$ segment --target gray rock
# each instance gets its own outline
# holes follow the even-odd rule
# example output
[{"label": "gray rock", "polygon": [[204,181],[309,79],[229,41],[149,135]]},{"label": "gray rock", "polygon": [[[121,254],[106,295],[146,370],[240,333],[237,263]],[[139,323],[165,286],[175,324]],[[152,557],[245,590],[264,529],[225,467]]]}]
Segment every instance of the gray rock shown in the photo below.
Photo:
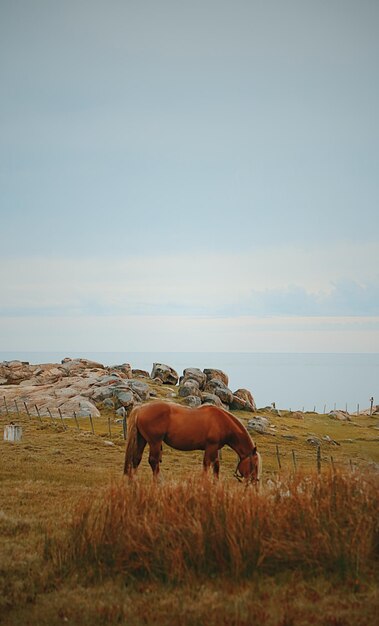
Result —
[{"label": "gray rock", "polygon": [[329,413],[329,417],[332,419],[334,419],[340,421],[351,421],[351,418],[349,414],[343,411],[335,410],[337,411],[332,411]]},{"label": "gray rock", "polygon": [[117,404],[122,406],[125,407],[129,407],[133,405],[135,400],[134,397],[133,392],[124,390],[120,390],[115,394],[117,399]]},{"label": "gray rock", "polygon": [[220,407],[222,406],[222,403],[220,399],[217,395],[209,393],[203,392],[201,395],[203,405],[204,404],[209,404],[214,405]]},{"label": "gray rock", "polygon": [[340,443],[339,443],[331,438],[329,435],[325,435],[321,438],[325,441],[331,444],[332,445],[336,446],[340,446]]},{"label": "gray rock", "polygon": [[205,391],[218,396],[223,404],[230,405],[233,400],[233,393],[221,380],[217,379],[213,379],[208,381],[206,386]]},{"label": "gray rock", "polygon": [[159,363],[154,363],[153,366],[151,375],[151,379],[158,378],[165,384],[176,385],[178,381],[179,377],[177,373],[174,369],[167,365]]},{"label": "gray rock", "polygon": [[97,377],[97,382],[102,385],[105,385],[119,382],[122,380],[121,376],[117,373],[113,373],[109,375],[104,375]]},{"label": "gray rock", "polygon": [[142,381],[134,379],[130,379],[124,383],[127,388],[131,390],[136,400],[140,402],[143,402],[149,399],[150,395],[150,389],[148,384]]},{"label": "gray rock", "polygon": [[269,426],[269,421],[267,418],[260,416],[255,416],[255,417],[248,420],[247,424],[247,428],[256,432],[263,434],[267,433]]},{"label": "gray rock", "polygon": [[87,417],[90,415],[93,417],[100,417],[100,413],[96,406],[86,398],[79,395],[72,398],[66,402],[62,403],[59,408],[61,409],[63,415],[66,415],[72,417],[75,410],[77,417]]},{"label": "gray rock", "polygon": [[181,397],[196,396],[201,397],[201,393],[197,381],[190,379],[188,380],[187,380],[179,386],[178,395]]},{"label": "gray rock", "polygon": [[318,437],[314,436],[309,436],[306,441],[311,445],[314,446],[319,446],[321,445],[321,441]]},{"label": "gray rock", "polygon": [[109,398],[106,398],[103,402],[104,409],[105,408],[111,409],[115,408],[115,404],[113,400]]},{"label": "gray rock", "polygon": [[96,402],[100,402],[108,398],[112,398],[114,394],[114,387],[111,385],[106,385],[106,386],[98,388],[94,391],[92,392],[91,396],[92,400]]},{"label": "gray rock", "polygon": [[197,408],[197,407],[201,406],[201,398],[197,396],[190,395],[183,398],[183,404],[185,404],[193,408]]}]

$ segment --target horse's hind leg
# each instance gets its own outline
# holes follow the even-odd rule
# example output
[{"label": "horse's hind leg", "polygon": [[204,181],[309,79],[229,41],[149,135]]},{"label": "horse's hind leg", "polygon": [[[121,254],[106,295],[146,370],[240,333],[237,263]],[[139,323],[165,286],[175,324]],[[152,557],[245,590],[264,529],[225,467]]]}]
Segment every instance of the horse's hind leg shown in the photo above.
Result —
[{"label": "horse's hind leg", "polygon": [[142,459],[142,456],[147,442],[142,436],[138,430],[137,437],[137,450],[134,458],[133,459],[133,469],[137,469]]},{"label": "horse's hind leg", "polygon": [[160,441],[156,443],[150,443],[149,461],[153,474],[153,478],[158,478],[159,472],[159,465],[161,461],[162,453],[162,446]]}]

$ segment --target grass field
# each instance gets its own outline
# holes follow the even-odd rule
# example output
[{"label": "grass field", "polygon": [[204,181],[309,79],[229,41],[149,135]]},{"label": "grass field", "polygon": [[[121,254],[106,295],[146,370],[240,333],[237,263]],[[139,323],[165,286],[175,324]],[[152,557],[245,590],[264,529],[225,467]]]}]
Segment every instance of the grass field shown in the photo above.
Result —
[{"label": "grass field", "polygon": [[[48,625],[65,623],[82,625],[115,624],[249,625],[287,626],[301,624],[345,626],[376,625],[379,607],[378,576],[378,477],[373,465],[379,462],[378,418],[359,417],[350,422],[340,422],[323,415],[305,414],[302,420],[284,412],[281,417],[267,414],[274,427],[269,435],[254,436],[263,457],[264,472],[261,490],[245,489],[232,478],[238,457],[231,450],[223,449],[220,484],[202,480],[201,453],[181,453],[164,448],[161,484],[153,487],[146,456],[142,462],[137,480],[131,485],[122,479],[124,448],[122,426],[105,413],[94,421],[95,435],[91,433],[89,420],[81,419],[79,432],[73,420],[65,420],[66,428],[45,418],[42,423],[25,415],[15,416],[23,428],[23,440],[18,443],[0,442],[0,622],[10,626],[17,624]],[[341,445],[321,441],[321,477],[316,472],[316,448],[305,441],[310,435],[330,437]],[[10,422],[10,416],[1,415],[1,426]],[[278,465],[277,446],[280,454],[281,470]]]}]

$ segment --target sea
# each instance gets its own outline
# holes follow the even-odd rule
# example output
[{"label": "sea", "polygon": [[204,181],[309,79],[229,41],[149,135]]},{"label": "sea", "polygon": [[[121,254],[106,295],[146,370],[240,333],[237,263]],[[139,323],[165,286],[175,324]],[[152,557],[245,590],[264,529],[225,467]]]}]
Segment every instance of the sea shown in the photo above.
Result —
[{"label": "sea", "polygon": [[234,391],[240,388],[248,388],[252,393],[258,407],[265,407],[275,403],[276,408],[305,411],[316,411],[321,413],[336,408],[352,412],[369,408],[372,396],[375,404],[379,404],[379,353],[298,353],[196,352],[56,352],[0,352],[0,361],[18,360],[27,361],[32,364],[49,363],[59,363],[64,357],[79,358],[87,358],[108,365],[128,363],[133,367],[151,372],[153,363],[157,362],[166,364],[174,368],[180,376],[186,367],[222,369],[229,377],[229,387]]}]

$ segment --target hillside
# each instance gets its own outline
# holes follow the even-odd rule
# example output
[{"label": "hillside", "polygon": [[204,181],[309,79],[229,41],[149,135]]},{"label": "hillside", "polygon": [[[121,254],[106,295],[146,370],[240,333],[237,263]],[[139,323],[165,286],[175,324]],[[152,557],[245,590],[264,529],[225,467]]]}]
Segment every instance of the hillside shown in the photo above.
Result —
[{"label": "hillside", "polygon": [[[259,616],[259,623],[268,625],[307,624],[310,615],[314,624],[374,625],[379,603],[376,581],[377,561],[365,559],[342,575],[339,566],[330,571],[282,561],[276,572],[258,569],[240,581],[216,568],[210,576],[199,574],[174,583],[143,575],[126,581],[116,565],[111,567],[112,575],[97,575],[95,567],[82,558],[75,564],[71,550],[72,525],[80,507],[90,506],[91,502],[107,502],[110,485],[120,494],[125,443],[122,422],[113,409],[101,408],[99,417],[80,417],[40,416],[15,410],[8,416],[3,405],[0,418],[2,428],[12,420],[23,427],[23,437],[19,443],[0,441],[0,539],[0,622],[11,626],[17,624],[113,624],[232,624],[244,626],[253,622],[250,615]],[[325,415],[307,413],[303,415],[260,409],[253,411],[233,411],[246,424],[254,417],[265,417],[269,423],[266,433],[251,432],[262,454],[264,470],[260,496],[261,510],[271,510],[267,496],[279,478],[285,485],[296,469],[300,481],[304,474],[316,480],[318,439],[321,452],[321,478],[328,482],[334,471],[347,477],[346,484],[362,480],[368,491],[368,520],[378,503],[369,485],[376,483],[379,458],[378,416],[353,416],[344,421]],[[188,498],[198,498],[196,490],[202,475],[202,452],[177,452],[164,446],[160,502],[165,502],[165,494],[173,498],[180,485],[188,485]],[[238,503],[238,496],[244,488],[235,481],[233,474],[237,461],[235,453],[225,448],[222,453],[220,486]],[[145,454],[139,470],[137,484],[145,501],[151,498],[151,472]],[[152,396],[182,402],[177,386],[148,381]],[[179,546],[184,539],[179,527],[175,538]],[[154,529],[165,523],[164,518],[156,518]],[[352,508],[358,503],[353,499],[350,504]]]}]

